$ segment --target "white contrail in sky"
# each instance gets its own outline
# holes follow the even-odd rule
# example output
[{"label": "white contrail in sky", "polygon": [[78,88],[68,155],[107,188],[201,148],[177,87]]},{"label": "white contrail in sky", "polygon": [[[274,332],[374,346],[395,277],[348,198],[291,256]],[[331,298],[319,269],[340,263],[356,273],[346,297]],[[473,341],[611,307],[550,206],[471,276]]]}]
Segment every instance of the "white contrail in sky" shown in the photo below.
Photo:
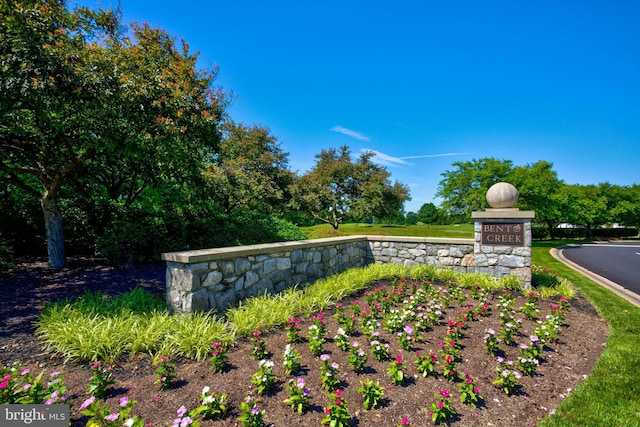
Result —
[{"label": "white contrail in sky", "polygon": [[331,131],[338,132],[356,139],[363,141],[370,141],[370,138],[356,131],[340,126],[335,126],[331,128]]},{"label": "white contrail in sky", "polygon": [[412,159],[429,158],[438,157],[453,156],[471,154],[469,153],[445,153],[424,155],[420,155],[397,157],[391,156],[385,153],[376,150],[370,149],[362,149],[361,152],[373,152],[375,156],[373,159],[379,163],[390,166],[397,165],[411,165],[411,163],[407,162],[406,159]]}]

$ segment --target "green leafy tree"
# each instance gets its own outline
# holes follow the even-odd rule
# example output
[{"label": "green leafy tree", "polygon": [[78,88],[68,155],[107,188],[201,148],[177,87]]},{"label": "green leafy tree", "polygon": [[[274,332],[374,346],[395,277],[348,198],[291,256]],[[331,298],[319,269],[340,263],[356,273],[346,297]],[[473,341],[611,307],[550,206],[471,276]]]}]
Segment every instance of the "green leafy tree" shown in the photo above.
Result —
[{"label": "green leafy tree", "polygon": [[417,215],[415,212],[409,211],[405,216],[405,224],[408,225],[416,225],[419,220]]},{"label": "green leafy tree", "polygon": [[633,185],[620,187],[620,197],[617,204],[611,207],[610,210],[613,221],[629,226],[635,226],[636,228],[640,228],[640,185],[636,184]]},{"label": "green leafy tree", "polygon": [[364,218],[375,216],[383,218],[395,217],[396,213],[401,211],[404,201],[409,200],[409,192],[407,187],[397,182],[392,184],[389,179],[390,174],[386,169],[375,164],[371,160],[373,153],[363,153],[353,162],[348,146],[337,149],[322,150],[316,157],[316,164],[309,172],[299,178],[292,187],[292,207],[307,211],[317,220],[329,224],[337,230],[340,224],[349,219]]},{"label": "green leafy tree", "polygon": [[533,164],[514,167],[507,178],[508,181],[516,187],[519,193],[518,207],[525,210],[531,210],[535,211],[535,221],[543,223],[547,225],[550,235],[554,237],[554,231],[562,219],[563,207],[559,196],[559,192],[564,183],[558,179],[556,171],[553,170],[553,164],[545,161],[539,161]]},{"label": "green leafy tree", "polygon": [[431,224],[437,221],[439,213],[438,212],[438,208],[432,203],[424,203],[420,208],[417,214],[418,221],[427,224]]},{"label": "green leafy tree", "polygon": [[436,197],[440,197],[443,201],[441,205],[449,215],[470,217],[472,211],[480,210],[488,207],[486,200],[486,193],[490,186],[506,179],[513,168],[511,160],[500,160],[493,158],[481,158],[483,159],[461,162],[453,162],[454,169],[447,170],[441,174],[442,178],[437,187]]},{"label": "green leafy tree", "polygon": [[205,176],[210,194],[223,208],[227,214],[238,208],[254,210],[265,212],[283,212],[286,202],[290,199],[289,188],[294,180],[294,174],[288,168],[288,153],[283,152],[277,139],[270,132],[268,128],[261,126],[248,126],[229,121],[222,126],[223,136],[219,149],[206,170]]},{"label": "green leafy tree", "polygon": [[611,219],[611,215],[607,210],[607,196],[600,191],[597,185],[565,185],[561,190],[561,195],[563,202],[567,208],[566,213],[566,221],[571,224],[584,226],[587,231],[587,237],[591,238],[591,230],[596,226],[610,223]]},{"label": "green leafy tree", "polygon": [[195,66],[197,56],[189,54],[186,44],[179,50],[166,32],[145,26],[131,26],[131,36],[125,35],[117,13],[112,11],[92,11],[85,8],[69,11],[62,1],[25,0],[0,3],[0,40],[0,89],[3,95],[0,105],[0,180],[19,188],[39,201],[44,215],[50,266],[59,267],[66,265],[62,216],[59,207],[60,192],[70,176],[83,168],[103,184],[109,197],[135,199],[154,179],[191,175],[213,151],[219,139],[217,127],[224,109],[224,96],[211,88],[216,71],[196,71]]}]

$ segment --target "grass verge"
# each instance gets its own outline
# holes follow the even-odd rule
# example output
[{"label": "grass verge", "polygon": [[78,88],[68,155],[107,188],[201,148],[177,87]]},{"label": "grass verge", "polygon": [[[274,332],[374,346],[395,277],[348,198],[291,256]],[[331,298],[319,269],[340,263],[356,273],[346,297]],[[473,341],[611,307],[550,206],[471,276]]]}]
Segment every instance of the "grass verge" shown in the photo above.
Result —
[{"label": "grass verge", "polygon": [[640,426],[640,309],[617,295],[554,259],[549,251],[563,242],[551,242],[535,243],[533,250],[533,263],[550,268],[564,278],[568,279],[593,305],[609,326],[610,332],[605,349],[588,378],[557,408],[556,413],[547,418],[541,425],[542,427],[589,426],[597,427],[608,426]]}]

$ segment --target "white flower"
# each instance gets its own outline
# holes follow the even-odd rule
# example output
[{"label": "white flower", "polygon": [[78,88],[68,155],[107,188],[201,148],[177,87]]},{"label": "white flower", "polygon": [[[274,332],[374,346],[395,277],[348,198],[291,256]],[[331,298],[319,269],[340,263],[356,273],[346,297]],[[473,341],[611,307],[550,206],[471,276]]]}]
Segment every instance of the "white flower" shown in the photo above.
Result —
[{"label": "white flower", "polygon": [[204,395],[210,392],[210,388],[209,386],[205,386],[202,390],[202,394]]}]

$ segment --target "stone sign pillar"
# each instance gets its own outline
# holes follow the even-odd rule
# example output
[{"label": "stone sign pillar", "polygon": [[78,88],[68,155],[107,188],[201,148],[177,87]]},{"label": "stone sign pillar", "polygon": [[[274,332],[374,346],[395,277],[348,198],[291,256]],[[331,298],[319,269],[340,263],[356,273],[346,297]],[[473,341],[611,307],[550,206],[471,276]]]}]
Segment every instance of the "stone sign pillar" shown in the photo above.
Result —
[{"label": "stone sign pillar", "polygon": [[504,276],[513,275],[519,278],[526,288],[531,287],[531,247],[532,243],[531,222],[535,215],[535,211],[522,211],[513,207],[518,199],[517,189],[509,183],[502,182],[494,185],[487,191],[486,199],[491,208],[484,211],[475,211],[471,213],[475,221],[475,233],[474,254],[476,271],[495,276]]}]

